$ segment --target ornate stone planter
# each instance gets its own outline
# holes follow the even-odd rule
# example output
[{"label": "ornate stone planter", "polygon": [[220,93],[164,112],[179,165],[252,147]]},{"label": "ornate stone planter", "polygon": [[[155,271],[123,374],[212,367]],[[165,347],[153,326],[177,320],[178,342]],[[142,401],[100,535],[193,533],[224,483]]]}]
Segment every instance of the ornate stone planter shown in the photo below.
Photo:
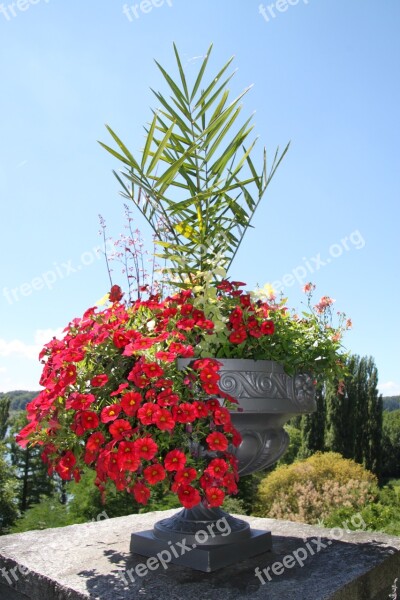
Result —
[{"label": "ornate stone planter", "polygon": [[[264,469],[277,461],[287,449],[289,438],[282,426],[293,416],[312,412],[316,409],[314,385],[309,375],[301,374],[291,377],[285,374],[282,365],[271,361],[238,359],[219,359],[221,363],[219,387],[238,399],[240,411],[231,411],[233,425],[240,431],[243,440],[238,449],[230,448],[239,459],[239,475],[245,475]],[[131,534],[131,552],[149,556],[157,556],[161,551],[172,562],[203,571],[212,571],[269,550],[272,546],[270,532],[251,529],[248,523],[232,516],[220,509],[208,509],[200,505],[190,509],[184,509],[172,517],[157,522],[152,530]],[[182,369],[190,364],[191,359],[180,359],[178,364]]]}]

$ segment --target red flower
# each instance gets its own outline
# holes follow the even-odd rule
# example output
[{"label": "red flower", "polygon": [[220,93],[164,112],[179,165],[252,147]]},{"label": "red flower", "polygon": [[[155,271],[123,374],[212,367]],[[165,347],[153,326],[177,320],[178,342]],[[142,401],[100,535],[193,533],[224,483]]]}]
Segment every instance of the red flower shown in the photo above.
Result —
[{"label": "red flower", "polygon": [[218,386],[216,383],[210,382],[202,382],[202,387],[204,391],[208,394],[213,395],[213,394],[218,395],[220,391]]},{"label": "red flower", "polygon": [[150,489],[144,484],[140,482],[137,482],[133,487],[133,494],[136,501],[141,504],[146,505],[150,497],[151,493]]},{"label": "red flower", "polygon": [[209,410],[207,406],[204,402],[198,401],[194,401],[193,405],[196,411],[196,415],[198,418],[207,417],[209,413]]},{"label": "red flower", "polygon": [[181,485],[178,489],[178,496],[179,500],[184,507],[189,509],[195,506],[200,503],[201,499],[199,492],[193,487],[189,485]]},{"label": "red flower", "polygon": [[56,471],[60,477],[64,480],[69,480],[72,475],[72,470],[76,463],[76,458],[74,454],[73,454],[69,449],[59,461],[56,467]]},{"label": "red flower", "polygon": [[155,463],[145,468],[143,472],[144,476],[146,480],[149,484],[153,485],[165,479],[166,475],[165,470],[161,464]]},{"label": "red flower", "polygon": [[87,430],[94,429],[99,425],[99,419],[96,413],[92,411],[81,411],[75,414],[73,425],[71,425],[71,429],[79,436],[84,434]]},{"label": "red flower", "polygon": [[107,374],[99,374],[101,375],[97,375],[91,379],[91,385],[94,387],[101,387],[105,385],[108,381],[108,377]]},{"label": "red flower", "polygon": [[173,416],[176,421],[180,423],[191,423],[195,420],[197,415],[196,408],[190,403],[182,403],[172,408]]},{"label": "red flower", "polygon": [[152,363],[146,363],[142,365],[142,369],[145,375],[150,378],[159,377],[161,377],[164,373],[163,369],[156,363],[154,362]]},{"label": "red flower", "polygon": [[175,425],[175,421],[172,416],[169,410],[162,408],[154,413],[152,421],[160,430],[164,430],[171,431]]},{"label": "red flower", "polygon": [[143,425],[150,425],[154,422],[152,417],[161,410],[155,403],[147,402],[140,407],[137,413],[138,418]]},{"label": "red flower", "polygon": [[136,452],[136,448],[134,442],[122,441],[118,447],[117,460],[118,466],[121,470],[134,471],[138,469],[140,465],[140,461],[138,457]]},{"label": "red flower", "polygon": [[219,373],[212,369],[207,369],[205,368],[200,371],[200,380],[204,382],[206,382],[215,383],[219,381],[220,377]]},{"label": "red flower", "polygon": [[120,440],[124,438],[128,432],[130,433],[132,429],[131,424],[127,420],[121,419],[116,419],[109,427],[109,432],[115,440]]},{"label": "red flower", "polygon": [[244,327],[240,327],[240,328],[233,330],[229,337],[229,341],[237,344],[241,343],[246,339],[247,335],[246,329]]},{"label": "red flower", "polygon": [[185,466],[186,460],[186,455],[181,451],[176,449],[169,452],[166,456],[164,460],[164,466],[167,471],[173,471],[181,469]]},{"label": "red flower", "polygon": [[262,322],[260,327],[261,331],[264,335],[272,335],[274,332],[274,325],[273,321],[269,320]]},{"label": "red flower", "polygon": [[217,425],[223,425],[230,424],[231,422],[231,416],[228,410],[224,407],[219,406],[215,409],[213,417],[214,421]]},{"label": "red flower", "polygon": [[174,481],[180,484],[182,483],[184,484],[188,484],[194,480],[196,479],[197,475],[196,469],[192,467],[187,467],[177,471],[175,475]]},{"label": "red flower", "polygon": [[235,329],[238,329],[243,323],[243,312],[241,308],[237,306],[232,312],[229,317],[229,321]]},{"label": "red flower", "polygon": [[127,383],[123,383],[119,385],[117,389],[110,394],[111,398],[113,396],[119,395],[122,391],[128,387],[129,387],[129,384]]},{"label": "red flower", "polygon": [[114,405],[107,406],[102,409],[101,414],[101,422],[103,423],[107,423],[115,420],[118,416],[121,411],[121,406],[117,404],[112,404]]},{"label": "red flower", "polygon": [[93,394],[81,394],[76,392],[72,392],[69,396],[66,401],[65,408],[68,409],[83,410],[89,408],[96,399]]},{"label": "red flower", "polygon": [[176,405],[179,401],[179,396],[173,392],[171,388],[167,388],[161,392],[157,395],[157,401],[160,406],[171,406]]},{"label": "red flower", "polygon": [[217,432],[213,432],[207,436],[206,440],[210,449],[214,451],[225,451],[228,447],[228,441],[224,434]]},{"label": "red flower", "polygon": [[113,285],[110,290],[109,297],[110,302],[118,302],[122,299],[123,295],[121,288],[117,285]]},{"label": "red flower", "polygon": [[123,410],[127,416],[134,416],[138,410],[142,401],[142,397],[140,393],[136,392],[127,392],[122,396],[120,404]]},{"label": "red flower", "polygon": [[138,438],[134,443],[135,450],[138,456],[147,460],[151,460],[156,454],[158,450],[158,446],[151,437],[145,437],[143,438]]},{"label": "red flower", "polygon": [[113,342],[116,347],[119,348],[125,347],[130,341],[130,337],[126,334],[124,330],[120,329],[114,332],[113,337]]},{"label": "red flower", "polygon": [[211,487],[205,490],[205,492],[206,498],[210,507],[217,507],[221,505],[223,503],[225,496],[224,492],[220,489],[216,487]]},{"label": "red flower", "polygon": [[93,432],[95,433],[91,434],[87,440],[86,445],[87,450],[94,452],[98,450],[105,440],[104,435],[100,432]]},{"label": "red flower", "polygon": [[223,477],[226,473],[228,469],[228,465],[226,461],[222,459],[216,458],[211,461],[208,466],[205,472],[209,473],[213,478],[219,479]]}]

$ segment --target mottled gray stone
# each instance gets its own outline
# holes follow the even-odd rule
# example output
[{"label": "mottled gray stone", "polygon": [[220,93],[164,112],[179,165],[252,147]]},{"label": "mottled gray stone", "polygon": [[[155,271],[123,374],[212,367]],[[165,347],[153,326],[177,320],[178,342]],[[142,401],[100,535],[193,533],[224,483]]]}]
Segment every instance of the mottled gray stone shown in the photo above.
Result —
[{"label": "mottled gray stone", "polygon": [[[63,528],[29,532],[0,537],[0,600],[74,600],[78,599],[121,600],[141,598],[145,600],[183,600],[194,598],[205,600],[257,599],[280,600],[386,600],[400,596],[400,538],[369,532],[339,532],[286,521],[243,517],[253,528],[271,530],[273,537],[273,550],[240,563],[240,546],[237,547],[237,563],[213,573],[205,573],[170,564],[166,570],[161,566],[140,576],[132,571],[133,582],[127,574],[127,570],[136,568],[149,559],[129,553],[131,533],[153,528],[154,522],[176,512],[176,510],[117,518]],[[280,567],[275,565],[273,574],[271,567],[301,548],[307,554],[302,567],[293,559],[286,558],[287,567],[281,575]],[[254,574],[257,566],[261,571],[265,584]],[[269,568],[270,582],[261,570]],[[24,575],[18,570],[18,566],[27,571]],[[393,589],[397,584],[398,589],[395,597]]]}]

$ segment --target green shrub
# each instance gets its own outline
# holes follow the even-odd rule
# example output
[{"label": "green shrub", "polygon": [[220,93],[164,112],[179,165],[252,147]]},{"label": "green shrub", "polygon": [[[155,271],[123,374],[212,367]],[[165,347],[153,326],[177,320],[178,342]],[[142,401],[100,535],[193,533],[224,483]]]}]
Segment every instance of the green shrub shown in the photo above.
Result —
[{"label": "green shrub", "polygon": [[296,462],[291,465],[284,465],[278,468],[263,479],[259,486],[255,513],[259,516],[311,523],[316,523],[326,519],[339,508],[344,507],[350,509],[352,513],[357,512],[367,503],[373,501],[377,494],[377,480],[375,476],[360,465],[333,452],[325,453],[318,452],[306,460]]}]

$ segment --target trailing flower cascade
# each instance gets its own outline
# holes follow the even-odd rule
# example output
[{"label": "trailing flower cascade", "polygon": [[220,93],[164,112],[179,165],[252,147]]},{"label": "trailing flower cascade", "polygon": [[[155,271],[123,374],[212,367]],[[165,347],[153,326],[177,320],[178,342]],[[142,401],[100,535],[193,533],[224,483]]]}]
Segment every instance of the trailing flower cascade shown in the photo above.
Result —
[{"label": "trailing flower cascade", "polygon": [[[190,508],[202,502],[209,507],[221,506],[226,495],[237,493],[238,467],[234,449],[241,444],[241,436],[231,423],[231,411],[237,409],[237,400],[219,389],[219,358],[230,357],[281,359],[291,344],[292,352],[285,365],[287,370],[318,367],[317,354],[323,348],[327,356],[338,349],[340,332],[323,323],[331,303],[317,304],[315,313],[302,318],[292,315],[282,302],[257,300],[239,288],[245,284],[223,280],[205,302],[203,293],[183,290],[162,300],[156,294],[124,306],[121,289],[114,284],[109,295],[110,305],[101,311],[94,306],[69,324],[62,339],[52,339],[43,349],[39,357],[44,365],[40,383],[45,388],[27,407],[29,423],[16,437],[20,445],[39,444],[43,447],[42,457],[50,474],[56,472],[62,479],[79,481],[82,470],[87,466],[95,469],[97,486],[104,496],[107,482],[113,482],[117,490],[127,490],[140,504],[147,504],[154,486],[160,485],[176,494],[184,507]],[[180,368],[178,359],[192,359],[188,368]]]}]

